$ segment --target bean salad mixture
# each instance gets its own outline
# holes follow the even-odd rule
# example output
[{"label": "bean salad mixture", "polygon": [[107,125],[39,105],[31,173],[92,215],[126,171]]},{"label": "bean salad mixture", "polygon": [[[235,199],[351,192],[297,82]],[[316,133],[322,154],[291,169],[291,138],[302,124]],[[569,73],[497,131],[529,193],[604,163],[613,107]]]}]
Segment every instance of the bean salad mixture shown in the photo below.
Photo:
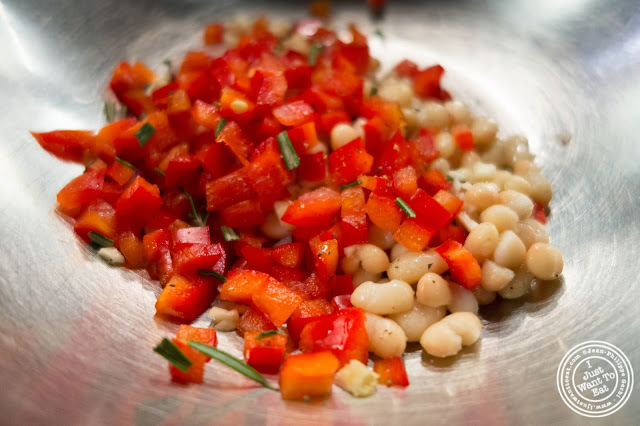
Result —
[{"label": "bean salad mixture", "polygon": [[[370,55],[366,37],[353,26],[339,33],[313,18],[290,24],[256,20],[238,19],[205,27],[203,48],[187,53],[179,67],[167,61],[157,74],[144,64],[123,62],[115,68],[109,85],[115,101],[104,104],[109,123],[97,132],[73,130],[32,133],[40,145],[58,158],[85,164],[85,170],[57,194],[59,211],[73,220],[75,233],[111,265],[146,271],[161,289],[155,307],[158,315],[182,320],[175,337],[163,339],[154,350],[168,360],[172,380],[183,383],[202,383],[207,362],[213,358],[291,401],[329,396],[334,384],[358,397],[373,395],[377,385],[409,386],[402,356],[410,342],[417,342],[430,357],[450,357],[478,341],[483,331],[478,306],[527,295],[535,279],[539,283],[559,278],[563,269],[563,254],[550,243],[545,225],[553,188],[534,163],[525,136],[499,136],[495,121],[475,114],[440,86],[445,69],[439,65],[420,66],[407,58],[382,77],[377,74],[380,63]],[[244,340],[243,360],[217,347],[218,333],[232,333]],[[209,329],[187,325],[205,313],[213,320]]]}]

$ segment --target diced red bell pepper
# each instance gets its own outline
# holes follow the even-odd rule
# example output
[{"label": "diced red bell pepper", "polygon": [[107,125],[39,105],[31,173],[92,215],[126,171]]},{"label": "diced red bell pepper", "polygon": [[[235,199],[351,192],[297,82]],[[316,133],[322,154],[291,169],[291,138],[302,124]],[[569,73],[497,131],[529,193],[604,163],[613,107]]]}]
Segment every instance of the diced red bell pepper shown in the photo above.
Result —
[{"label": "diced red bell pepper", "polygon": [[195,157],[190,155],[185,155],[183,156],[179,156],[170,160],[165,171],[165,178],[164,183],[168,186],[178,186],[189,187],[190,184],[197,179],[199,171],[199,163]]},{"label": "diced red bell pepper", "polygon": [[234,228],[239,227],[249,227],[263,224],[265,220],[259,200],[255,199],[240,202],[223,209],[220,213],[220,217],[224,225]]},{"label": "diced red bell pepper", "polygon": [[273,70],[257,69],[253,76],[251,78],[251,86],[256,95],[256,103],[258,107],[271,107],[281,105],[284,103],[286,91],[287,91],[287,81],[281,70]]},{"label": "diced red bell pepper", "polygon": [[212,131],[216,131],[219,124],[222,118],[220,114],[219,108],[215,105],[204,102],[200,100],[197,100],[192,107],[191,114],[192,112],[192,117],[196,123]]},{"label": "diced red bell pepper", "polygon": [[432,197],[419,188],[408,202],[409,206],[412,208],[416,215],[415,220],[424,227],[429,230],[433,231],[434,234],[453,220],[453,215]]},{"label": "diced red bell pepper", "polygon": [[253,144],[247,137],[235,121],[229,121],[221,130],[218,135],[216,140],[227,145],[237,158],[245,165],[249,164],[248,158],[249,158],[254,148]]},{"label": "diced red bell pepper", "polygon": [[236,269],[229,272],[223,285],[220,294],[220,298],[227,300],[247,304],[251,303],[253,294],[260,292],[270,279],[269,275],[265,273],[256,271]]},{"label": "diced red bell pepper", "polygon": [[[249,98],[242,93],[229,87],[223,87],[220,100],[222,116],[230,120],[238,121],[242,123],[248,123],[255,115],[256,106]],[[238,103],[242,103],[245,108],[239,109],[237,107]]]},{"label": "diced red bell pepper", "polygon": [[301,156],[319,143],[314,122],[310,121],[287,131],[288,135],[291,142],[298,155]]},{"label": "diced red bell pepper", "polygon": [[379,375],[378,380],[379,383],[387,386],[397,386],[404,387],[409,386],[409,381],[402,359],[399,357],[393,357],[395,358],[381,359],[374,361],[373,370]]},{"label": "diced red bell pepper", "polygon": [[332,314],[335,310],[327,300],[323,299],[303,300],[296,310],[287,321],[287,329],[293,341],[297,343],[300,339],[300,335],[304,327],[308,324],[326,315]]},{"label": "diced red bell pepper", "polygon": [[272,112],[274,116],[282,125],[289,126],[297,126],[305,123],[309,121],[313,118],[314,112],[313,108],[308,104],[303,101],[296,101],[274,108]]},{"label": "diced red bell pepper", "polygon": [[363,310],[355,307],[338,311],[306,325],[301,332],[300,349],[304,352],[315,352],[329,350],[337,357],[342,365],[348,363],[352,358],[366,363],[368,356],[368,349],[369,339],[365,327],[366,318]]},{"label": "diced red bell pepper", "polygon": [[40,145],[43,148],[60,159],[68,161],[83,162],[86,160],[86,150],[92,146],[95,136],[93,132],[89,131],[65,130],[56,131],[41,133],[31,132],[32,135]]},{"label": "diced red bell pepper", "polygon": [[337,269],[339,258],[339,247],[337,238],[323,241],[318,237],[314,237],[309,242],[309,244],[315,265],[314,269],[319,279],[323,282],[327,282],[335,273]]},{"label": "diced red bell pepper", "polygon": [[[299,282],[308,278],[308,273],[305,269],[301,268],[292,268],[284,266],[278,264],[274,264],[271,268],[270,273],[273,277],[295,291],[298,291],[289,284],[296,282]],[[304,299],[305,295],[300,294]]]},{"label": "diced red bell pepper", "polygon": [[433,197],[437,202],[447,210],[452,217],[454,217],[458,214],[461,209],[463,205],[463,201],[451,193],[445,190],[439,190]]},{"label": "diced red bell pepper", "polygon": [[[196,154],[196,157],[201,165],[205,172],[209,174],[207,181],[221,177],[227,173],[229,164],[233,163],[233,155],[226,145],[213,142],[204,143],[202,147]],[[210,135],[210,139],[214,139],[213,132],[208,132],[199,136],[201,140]]]},{"label": "diced red bell pepper", "polygon": [[464,124],[457,124],[452,127],[450,131],[455,143],[460,149],[464,151],[468,151],[473,150],[474,144],[473,135],[468,125]]},{"label": "diced red bell pepper", "polygon": [[118,200],[116,206],[116,213],[119,218],[123,218],[138,223],[143,223],[152,217],[162,204],[162,200],[159,189],[156,185],[152,185],[142,177],[138,176],[129,186]]},{"label": "diced red bell pepper", "polygon": [[[217,331],[213,328],[201,328],[185,324],[181,324],[178,329],[176,336],[176,338],[184,342],[193,341],[206,344],[217,348]],[[211,358],[206,356],[204,357],[208,360]]]},{"label": "diced red bell pepper", "polygon": [[418,66],[413,62],[409,60],[405,59],[397,64],[394,68],[394,70],[399,76],[404,77],[413,78],[418,72]]},{"label": "diced red bell pepper", "polygon": [[310,182],[319,182],[324,180],[326,175],[326,164],[323,151],[312,154],[302,154],[300,157],[300,167],[298,168],[299,178]]},{"label": "diced red bell pepper", "polygon": [[99,196],[103,188],[105,173],[104,163],[102,163],[102,167],[89,169],[79,176],[71,180],[57,195],[57,200],[62,210],[74,216],[78,210]]},{"label": "diced red bell pepper", "polygon": [[349,294],[341,294],[343,295],[339,295],[332,298],[331,303],[335,310],[341,310],[349,308],[352,308],[353,306],[351,302],[351,295]]},{"label": "diced red bell pepper", "polygon": [[416,95],[425,98],[447,99],[440,87],[440,80],[444,72],[444,68],[439,65],[435,65],[418,72],[414,77],[413,88]]},{"label": "diced red bell pepper", "polygon": [[284,266],[292,268],[296,268],[302,265],[304,258],[304,246],[300,243],[290,243],[288,244],[284,244],[274,248],[271,253],[271,255],[275,261]]},{"label": "diced red bell pepper", "polygon": [[172,381],[185,384],[190,383],[194,383],[198,384],[203,382],[204,368],[207,357],[203,354],[190,346],[184,341],[175,337],[172,341],[192,363],[186,373],[176,367],[171,363],[169,363],[169,370],[171,375]]},{"label": "diced red bell pepper", "polygon": [[278,327],[282,326],[302,302],[303,298],[278,281],[271,278],[267,282],[259,291],[253,294],[252,299],[254,306],[260,310],[272,323]]},{"label": "diced red bell pepper", "polygon": [[134,117],[129,118],[125,118],[108,124],[99,131],[93,140],[90,150],[99,157],[108,162],[112,161],[116,154],[115,143],[115,139],[123,133],[135,125],[137,121]]},{"label": "diced red bell pepper", "polygon": [[237,324],[238,330],[243,333],[256,332],[260,332],[270,330],[274,330],[277,328],[261,311],[254,307],[250,307],[241,317]]},{"label": "diced red bell pepper", "polygon": [[536,220],[545,225],[547,220],[546,216],[545,207],[542,203],[535,202],[534,205],[534,209],[532,217]]},{"label": "diced red bell pepper", "polygon": [[393,175],[393,183],[394,187],[398,194],[405,199],[409,199],[416,191],[418,187],[417,182],[417,175],[415,170],[412,166],[408,166],[404,168],[396,171]]},{"label": "diced red bell pepper", "polygon": [[201,227],[192,227],[175,230],[172,235],[173,246],[174,250],[180,250],[196,244],[211,245],[209,226],[203,226]]},{"label": "diced red bell pepper", "polygon": [[252,198],[256,195],[252,187],[246,169],[242,168],[217,179],[207,183],[206,186],[207,210],[214,211]]},{"label": "diced red bell pepper", "polygon": [[282,218],[284,222],[297,226],[310,227],[317,227],[326,226],[330,224],[334,216],[340,208],[341,202],[341,194],[327,187],[322,187],[303,195],[300,198],[289,205]]},{"label": "diced red bell pepper", "polygon": [[446,227],[440,230],[429,243],[430,246],[437,246],[442,244],[448,240],[458,241],[460,244],[464,244],[467,236],[467,232],[461,227],[451,224]]},{"label": "diced red bell pepper", "polygon": [[343,236],[345,246],[364,243],[368,241],[367,226],[367,219],[365,209],[365,195],[363,189],[359,187],[354,187],[343,190],[341,196],[342,200],[341,213],[341,220],[340,224]]},{"label": "diced red bell pepper", "polygon": [[251,158],[251,163],[247,168],[247,172],[253,188],[258,195],[262,209],[269,212],[273,207],[274,202],[290,195],[286,190],[286,186],[291,183],[292,179],[291,173],[287,170],[283,161],[278,144],[275,138],[270,138],[259,144]]},{"label": "diced red bell pepper", "polygon": [[324,397],[330,394],[332,387],[335,373],[340,368],[340,363],[336,357],[330,352],[305,353],[304,354],[290,355],[285,358],[280,372],[279,381],[280,391],[283,399],[288,400],[301,400],[307,397]]},{"label": "diced red bell pepper", "polygon": [[482,272],[479,263],[473,256],[460,242],[449,240],[434,249],[439,254],[440,254],[448,265],[451,275],[453,281],[468,289],[472,289],[481,284]]},{"label": "diced red bell pepper", "polygon": [[374,117],[379,117],[384,121],[386,128],[385,135],[394,135],[405,125],[404,116],[399,106],[396,102],[390,102],[382,100],[379,96],[365,98],[362,103],[360,114],[367,119],[371,119]]},{"label": "diced red bell pepper", "polygon": [[324,113],[319,117],[318,128],[318,133],[329,136],[333,127],[338,124],[343,123],[351,123],[351,117],[346,112],[339,110],[341,111],[329,111]]},{"label": "diced red bell pepper", "polygon": [[118,238],[118,247],[120,251],[126,259],[126,266],[131,269],[137,269],[145,267],[147,262],[146,255],[146,251],[142,240],[131,231],[127,231],[120,234]]},{"label": "diced red bell pepper", "polygon": [[435,231],[426,228],[414,218],[406,218],[404,221],[394,233],[394,237],[395,241],[400,243],[412,251],[422,251],[428,244],[435,234]]},{"label": "diced red bell pepper", "polygon": [[335,275],[330,279],[331,294],[332,296],[345,295],[350,295],[354,289],[352,275]]},{"label": "diced red bell pepper", "polygon": [[115,240],[116,236],[116,224],[115,211],[111,205],[105,201],[100,199],[96,199],[89,204],[83,213],[79,217],[74,226],[74,230],[85,242],[89,243],[90,239],[87,234],[92,231],[98,232],[108,238]]},{"label": "diced red bell pepper", "polygon": [[396,232],[402,220],[402,212],[396,203],[394,199],[388,197],[376,195],[374,192],[369,197],[365,209],[370,220],[378,227],[388,232]]},{"label": "diced red bell pepper", "polygon": [[[174,253],[174,259],[177,273],[182,274],[197,274],[200,269],[207,270],[214,270],[222,275],[227,271],[224,270],[225,258],[226,254],[220,243],[214,244],[193,244]],[[222,263],[219,262],[223,259]]]},{"label": "diced red bell pepper", "polygon": [[154,90],[151,95],[151,99],[154,105],[159,109],[166,109],[169,101],[170,94],[180,89],[179,85],[175,80],[165,85]]},{"label": "diced red bell pepper", "polygon": [[328,166],[331,181],[333,185],[338,186],[350,183],[354,181],[361,175],[369,172],[373,164],[373,157],[367,153],[362,139],[359,138],[339,148],[332,152],[328,158]]},{"label": "diced red bell pepper", "polygon": [[430,129],[426,128],[421,128],[417,138],[414,142],[417,150],[422,156],[424,161],[428,163],[436,159],[439,155],[439,151],[435,148],[434,139],[434,131]]},{"label": "diced red bell pepper", "polygon": [[143,238],[143,244],[145,248],[147,260],[151,265],[155,264],[155,274],[162,284],[165,285],[173,275],[174,271],[170,249],[171,233],[168,229],[160,229],[147,234]]},{"label": "diced red bell pepper", "polygon": [[306,279],[294,281],[287,283],[287,286],[307,300],[320,299],[325,299],[329,296],[331,288],[330,287],[330,283],[325,279],[321,280],[315,272],[312,272]]},{"label": "diced red bell pepper", "polygon": [[[350,122],[348,114],[342,111],[344,108],[344,103],[339,97],[328,94],[318,87],[314,85],[302,93],[301,97],[305,102],[309,104],[319,113],[323,115],[331,111],[339,112],[342,116],[346,116],[346,120]],[[322,128],[317,129],[322,132]]]},{"label": "diced red bell pepper", "polygon": [[117,161],[114,161],[106,170],[106,175],[113,179],[117,183],[121,186],[125,185],[134,175],[135,171],[129,167],[124,165]]},{"label": "diced red bell pepper", "polygon": [[435,169],[432,169],[422,174],[422,175],[419,179],[419,187],[425,191],[428,195],[434,196],[438,191],[443,190],[448,190],[451,186],[451,182],[447,180],[443,174],[439,170]]},{"label": "diced red bell pepper", "polygon": [[279,333],[262,337],[262,332],[246,332],[244,335],[244,357],[247,363],[253,367],[258,371],[263,373],[272,374],[277,373],[280,368],[286,348],[287,342],[287,337],[283,334]]},{"label": "diced red bell pepper", "polygon": [[381,175],[393,176],[394,172],[410,165],[414,163],[416,156],[414,146],[409,144],[403,137],[401,132],[397,131],[385,145],[384,149],[377,159],[374,169]]},{"label": "diced red bell pepper", "polygon": [[246,268],[267,273],[270,273],[274,263],[273,259],[271,256],[271,248],[256,247],[248,245],[241,249],[241,255],[247,262]]},{"label": "diced red bell pepper", "polygon": [[213,45],[221,43],[223,40],[224,27],[222,23],[215,22],[206,26],[203,37],[205,45]]},{"label": "diced red bell pepper", "polygon": [[212,304],[217,292],[216,288],[211,281],[204,279],[204,277],[193,276],[188,279],[180,275],[175,274],[169,281],[164,288],[155,304],[156,310],[158,314],[163,314],[187,320],[193,320]]}]

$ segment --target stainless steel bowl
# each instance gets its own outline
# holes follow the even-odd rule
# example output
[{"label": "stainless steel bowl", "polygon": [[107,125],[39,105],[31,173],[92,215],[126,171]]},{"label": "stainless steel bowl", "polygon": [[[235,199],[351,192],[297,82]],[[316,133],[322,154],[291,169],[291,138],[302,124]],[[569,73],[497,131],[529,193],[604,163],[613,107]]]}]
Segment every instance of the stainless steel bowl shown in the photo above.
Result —
[{"label": "stainless steel bowl", "polygon": [[[407,424],[411,423],[546,424],[628,424],[640,422],[640,391],[637,386],[626,406],[604,420],[583,418],[563,404],[556,387],[556,369],[570,347],[587,340],[603,340],[620,347],[640,373],[640,317],[637,304],[640,287],[640,165],[640,4],[633,0],[511,1],[390,2],[384,21],[373,23],[363,1],[334,7],[337,24],[355,21],[370,34],[373,52],[387,65],[407,56],[424,65],[439,61],[447,70],[445,87],[476,110],[496,118],[503,133],[524,132],[555,191],[549,226],[552,242],[565,252],[566,266],[562,285],[539,286],[528,300],[498,304],[484,311],[485,332],[481,342],[453,359],[436,362],[416,348],[405,357],[412,385],[406,389],[380,388],[375,397],[355,400],[338,389],[325,403],[286,403],[275,393],[259,388],[222,366],[210,364],[203,386],[180,386],[169,383],[165,361],[151,351],[161,337],[173,334],[177,326],[154,318],[154,302],[160,287],[138,274],[104,265],[79,244],[67,222],[54,209],[56,192],[82,168],[60,162],[43,151],[28,134],[28,130],[99,127],[103,122],[101,98],[112,68],[119,60],[140,58],[157,67],[167,57],[179,59],[186,48],[198,46],[204,23],[228,18],[239,12],[294,18],[306,15],[304,6],[284,2],[136,1],[11,0],[0,2],[0,134],[0,371],[2,424],[95,424],[266,423]],[[220,345],[240,354],[239,337],[223,335]],[[372,34],[380,27],[384,39]]]}]

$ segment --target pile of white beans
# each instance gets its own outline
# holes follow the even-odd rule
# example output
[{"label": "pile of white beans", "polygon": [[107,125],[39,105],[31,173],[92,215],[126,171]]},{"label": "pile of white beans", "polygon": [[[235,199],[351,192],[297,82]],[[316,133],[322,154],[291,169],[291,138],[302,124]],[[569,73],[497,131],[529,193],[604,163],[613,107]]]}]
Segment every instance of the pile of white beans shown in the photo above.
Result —
[{"label": "pile of white beans", "polygon": [[[441,156],[432,163],[432,167],[453,178],[452,192],[465,202],[455,221],[469,232],[464,246],[478,261],[482,269],[482,281],[479,287],[469,290],[449,280],[447,263],[432,249],[422,252],[412,252],[394,241],[391,234],[373,226],[369,229],[369,243],[346,247],[341,264],[342,271],[353,275],[355,289],[351,299],[352,304],[363,309],[367,316],[366,328],[370,339],[370,351],[383,358],[402,356],[408,342],[419,342],[426,352],[435,357],[447,357],[457,354],[462,347],[474,344],[481,336],[482,324],[477,315],[480,305],[492,303],[498,295],[506,299],[520,298],[528,293],[534,279],[541,281],[558,279],[563,269],[562,252],[550,245],[546,226],[533,218],[534,202],[547,206],[552,197],[551,185],[534,163],[526,138],[517,135],[503,139],[497,137],[498,126],[493,120],[474,116],[465,105],[457,101],[424,101],[414,96],[411,83],[392,74],[378,84],[378,94],[387,100],[399,102],[406,120],[405,136],[410,138],[422,127],[439,129],[434,142]],[[331,133],[331,148],[335,149],[358,137],[364,137],[359,119],[352,124],[337,124]],[[475,149],[468,152],[461,152],[448,129],[455,124],[467,124],[473,132]],[[365,91],[374,85],[368,81]]]}]

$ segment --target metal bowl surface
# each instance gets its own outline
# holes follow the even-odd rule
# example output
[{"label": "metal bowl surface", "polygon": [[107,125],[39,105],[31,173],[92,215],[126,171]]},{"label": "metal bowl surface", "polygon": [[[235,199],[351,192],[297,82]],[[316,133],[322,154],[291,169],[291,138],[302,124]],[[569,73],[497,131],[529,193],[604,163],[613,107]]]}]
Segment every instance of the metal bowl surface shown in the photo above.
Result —
[{"label": "metal bowl surface", "polygon": [[[162,337],[174,334],[177,325],[154,318],[154,303],[160,287],[138,273],[106,266],[79,243],[67,222],[55,210],[55,193],[81,170],[81,166],[62,163],[43,151],[27,132],[69,128],[97,128],[103,124],[102,97],[113,66],[120,60],[141,59],[157,68],[166,57],[178,60],[187,49],[199,46],[202,26],[211,21],[228,19],[239,12],[291,19],[306,16],[305,2],[157,1],[8,0],[0,3],[0,225],[0,382],[5,389],[0,398],[3,424],[487,424],[636,424],[640,419],[640,381],[624,408],[604,419],[590,419],[574,413],[561,401],[556,384],[556,371],[563,356],[574,344],[600,339],[620,347],[640,374],[640,225],[640,3],[633,0],[448,1],[416,2],[390,1],[383,22],[371,21],[364,1],[333,5],[336,26],[355,21],[370,36],[372,51],[388,67],[407,56],[422,65],[441,63],[447,71],[444,84],[456,97],[499,122],[501,134],[522,133],[528,137],[533,152],[554,189],[549,227],[552,243],[561,248],[566,259],[563,283],[537,286],[529,298],[492,306],[481,313],[485,327],[482,341],[452,359],[437,362],[415,347],[405,358],[412,386],[406,389],[380,388],[374,397],[356,400],[337,388],[326,402],[294,403],[281,401],[279,394],[259,388],[221,365],[210,364],[202,386],[180,386],[169,383],[166,362],[151,350]],[[222,334],[220,346],[240,355],[240,338]],[[385,37],[373,35],[377,27]]]}]

